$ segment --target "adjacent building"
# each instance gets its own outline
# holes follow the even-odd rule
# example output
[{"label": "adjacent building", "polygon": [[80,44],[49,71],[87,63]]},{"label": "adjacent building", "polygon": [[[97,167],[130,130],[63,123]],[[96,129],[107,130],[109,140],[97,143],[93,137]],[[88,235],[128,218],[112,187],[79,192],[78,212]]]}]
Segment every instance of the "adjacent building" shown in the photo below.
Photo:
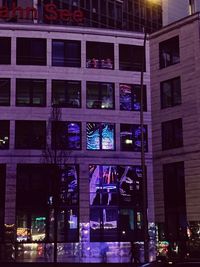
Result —
[{"label": "adjacent building", "polygon": [[199,168],[200,164],[199,159],[200,132],[199,125],[199,63],[200,59],[199,34],[199,14],[196,14],[174,23],[151,35],[150,42],[151,85],[152,103],[152,129],[153,157],[154,182],[155,198],[155,220],[158,225],[159,235],[159,240],[166,240],[170,241],[174,249],[181,242],[185,242],[189,237],[190,250],[195,250],[199,251],[199,216],[200,212],[199,199]]}]

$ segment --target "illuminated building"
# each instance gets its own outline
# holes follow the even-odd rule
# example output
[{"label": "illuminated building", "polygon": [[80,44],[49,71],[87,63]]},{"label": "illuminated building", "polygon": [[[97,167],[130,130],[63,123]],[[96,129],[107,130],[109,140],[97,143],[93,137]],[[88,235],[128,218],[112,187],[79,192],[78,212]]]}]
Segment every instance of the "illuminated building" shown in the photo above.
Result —
[{"label": "illuminated building", "polygon": [[150,46],[151,77],[152,95],[152,137],[154,161],[155,214],[156,223],[158,224],[159,236],[160,241],[168,240],[172,244],[174,251],[181,242],[187,241],[192,258],[195,249],[196,255],[199,255],[199,223],[200,219],[199,214],[199,168],[200,164],[199,145],[199,73],[199,61],[200,57],[199,36],[199,14],[195,14],[191,16],[174,23],[151,35]]},{"label": "illuminated building", "polygon": [[[149,31],[157,30],[161,25],[161,5],[152,6],[142,5],[143,1],[55,1],[18,1],[0,1],[0,114],[0,144],[1,226],[6,225],[5,233],[1,231],[1,241],[14,244],[17,250],[15,254],[18,261],[53,260],[53,247],[55,239],[55,220],[57,229],[58,261],[95,262],[101,261],[101,245],[106,242],[109,247],[107,258],[109,262],[128,262],[129,258],[130,241],[142,242],[142,188],[140,160],[141,132],[139,115],[140,107],[140,81],[141,61],[143,50],[143,34],[141,33],[145,16],[148,22]],[[151,123],[149,47],[147,42],[144,81],[144,130],[148,188],[149,220],[150,224],[154,222]]]}]

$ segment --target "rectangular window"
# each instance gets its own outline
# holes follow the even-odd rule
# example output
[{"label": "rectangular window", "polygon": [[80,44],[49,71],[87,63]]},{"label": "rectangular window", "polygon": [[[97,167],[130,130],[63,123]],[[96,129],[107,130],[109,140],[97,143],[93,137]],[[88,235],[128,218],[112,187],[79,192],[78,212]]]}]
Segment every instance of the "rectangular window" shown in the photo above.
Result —
[{"label": "rectangular window", "polygon": [[165,150],[173,148],[183,147],[183,136],[182,123],[182,119],[176,119],[170,121],[162,122],[162,149]]},{"label": "rectangular window", "polygon": [[87,108],[102,109],[114,109],[114,84],[112,83],[92,82],[87,82]]},{"label": "rectangular window", "polygon": [[[120,85],[120,110],[136,111],[140,111],[141,104],[141,89],[140,85],[121,84]],[[144,86],[143,89],[143,111],[147,111],[147,105],[146,90],[146,86]]]},{"label": "rectangular window", "polygon": [[[141,126],[137,124],[121,124],[120,129],[120,134],[121,150],[124,151],[129,151],[140,152],[141,150]],[[144,147],[146,153],[148,150],[148,138],[147,127],[145,124],[143,129],[144,143]]]},{"label": "rectangular window", "polygon": [[114,44],[109,43],[93,42],[86,42],[86,66],[87,68],[106,69],[114,69]]},{"label": "rectangular window", "polygon": [[167,232],[167,236],[171,240],[178,240],[184,236],[180,236],[184,233],[186,237],[187,225],[186,209],[185,188],[185,181],[184,166],[184,162],[174,162],[176,163],[171,163],[163,165],[163,177],[164,195],[165,217],[165,223]]},{"label": "rectangular window", "polygon": [[0,164],[0,242],[3,242],[4,238],[4,223],[5,207],[5,198],[6,182],[6,165],[4,164]]},{"label": "rectangular window", "polygon": [[10,104],[10,79],[8,78],[0,78],[0,106],[9,106]]},{"label": "rectangular window", "polygon": [[68,122],[58,121],[52,123],[52,148],[55,149],[61,149],[76,150],[80,150],[81,148],[81,124],[78,122]]},{"label": "rectangular window", "polygon": [[44,149],[46,145],[46,122],[44,121],[16,121],[15,130],[15,148],[18,149]]},{"label": "rectangular window", "polygon": [[11,64],[11,38],[9,37],[0,37],[0,64]]},{"label": "rectangular window", "polygon": [[179,38],[180,37],[176,36],[160,43],[159,46],[160,64],[160,68],[164,68],[169,66],[172,65],[176,64],[180,62],[180,58],[179,43]]},{"label": "rectangular window", "polygon": [[165,81],[161,82],[161,108],[165,108],[175,106],[181,104],[181,82],[180,77],[178,77]]},{"label": "rectangular window", "polygon": [[81,67],[81,43],[80,41],[66,40],[53,40],[52,43],[52,66],[71,67]]},{"label": "rectangular window", "polygon": [[[140,71],[142,70],[142,66],[144,71],[146,70],[146,66],[144,53],[144,47],[142,46],[131,45],[119,44],[119,68],[120,70],[133,71]],[[142,62],[143,60],[144,57],[144,62]]]},{"label": "rectangular window", "polygon": [[87,149],[90,150],[114,150],[115,148],[115,125],[112,123],[98,123],[88,122],[87,125]]},{"label": "rectangular window", "polygon": [[73,81],[57,80],[53,80],[52,83],[52,105],[54,106],[70,108],[80,108],[81,106],[81,82],[79,81]]},{"label": "rectangular window", "polygon": [[46,56],[47,58],[46,51],[46,39],[32,38],[17,38],[17,65],[46,65]]},{"label": "rectangular window", "polygon": [[142,207],[142,171],[140,166],[98,165],[89,165],[90,191],[90,237],[91,241],[127,241],[138,240],[140,233],[140,225],[138,225],[138,214]]},{"label": "rectangular window", "polygon": [[46,80],[26,79],[17,79],[16,82],[16,106],[33,106],[31,107],[38,106],[42,107],[46,106]]},{"label": "rectangular window", "polygon": [[0,120],[0,150],[3,149],[9,149],[9,142],[10,126],[10,122],[6,120]]}]

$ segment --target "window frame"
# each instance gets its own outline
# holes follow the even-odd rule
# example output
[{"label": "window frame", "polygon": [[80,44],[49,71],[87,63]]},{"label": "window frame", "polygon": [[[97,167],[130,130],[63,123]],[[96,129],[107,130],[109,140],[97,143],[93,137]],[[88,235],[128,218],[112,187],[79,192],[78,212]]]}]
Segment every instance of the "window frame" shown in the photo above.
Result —
[{"label": "window frame", "polygon": [[[0,50],[0,65],[10,65],[11,63],[11,37],[0,37],[0,46],[1,48],[1,44],[3,47],[4,48],[2,54]],[[2,44],[1,43],[2,41]]]}]

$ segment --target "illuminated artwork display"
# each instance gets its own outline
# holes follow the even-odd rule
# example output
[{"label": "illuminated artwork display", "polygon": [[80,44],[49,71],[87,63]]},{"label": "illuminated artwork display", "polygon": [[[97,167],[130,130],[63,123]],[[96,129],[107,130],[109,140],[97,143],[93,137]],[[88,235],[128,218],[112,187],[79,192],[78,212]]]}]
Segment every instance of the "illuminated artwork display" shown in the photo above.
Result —
[{"label": "illuminated artwork display", "polygon": [[134,237],[134,233],[140,229],[141,223],[141,217],[137,216],[140,212],[142,203],[142,171],[140,166],[134,166],[118,165],[114,166],[110,165],[89,165],[90,189],[90,227],[91,231],[90,233],[91,241],[95,241],[99,240],[106,241],[129,240]]},{"label": "illuminated artwork display", "polygon": [[87,149],[90,150],[114,150],[114,124],[108,123],[94,123],[91,122],[87,123]]},{"label": "illuminated artwork display", "polygon": [[[121,124],[120,129],[121,148],[121,150],[126,151],[134,151],[136,152],[141,151],[141,126],[137,124]],[[147,127],[145,124],[143,128],[144,144],[144,148],[146,152],[148,151],[147,132]]]}]

